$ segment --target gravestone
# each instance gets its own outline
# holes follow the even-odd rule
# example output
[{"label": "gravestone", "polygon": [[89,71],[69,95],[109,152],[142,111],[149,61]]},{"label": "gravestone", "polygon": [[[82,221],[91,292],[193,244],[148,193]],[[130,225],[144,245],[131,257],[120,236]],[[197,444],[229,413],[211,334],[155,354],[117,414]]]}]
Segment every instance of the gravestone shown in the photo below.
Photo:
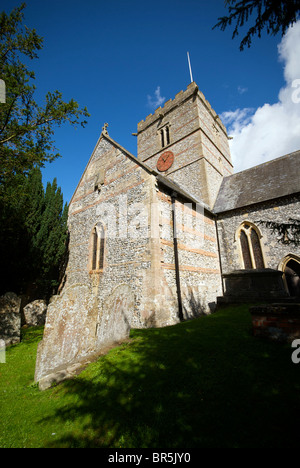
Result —
[{"label": "gravestone", "polygon": [[23,311],[26,325],[31,326],[41,326],[45,324],[47,308],[47,303],[43,300],[36,300],[24,306]]},{"label": "gravestone", "polygon": [[21,299],[14,292],[9,292],[0,297],[0,339],[4,342],[6,346],[20,342],[21,322]]},{"label": "gravestone", "polygon": [[0,79],[0,103],[6,103],[6,89],[4,80]]}]

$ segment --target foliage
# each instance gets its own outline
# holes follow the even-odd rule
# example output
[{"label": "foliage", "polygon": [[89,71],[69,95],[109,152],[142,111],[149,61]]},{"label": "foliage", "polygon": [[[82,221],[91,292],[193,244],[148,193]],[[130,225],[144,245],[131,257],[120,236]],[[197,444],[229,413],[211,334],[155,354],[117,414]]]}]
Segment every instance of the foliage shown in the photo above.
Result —
[{"label": "foliage", "polygon": [[30,288],[45,297],[49,296],[58,285],[60,273],[60,267],[66,248],[67,234],[67,220],[68,206],[63,204],[63,196],[55,178],[52,185],[49,181],[45,191],[42,182],[42,175],[39,168],[34,168],[26,175],[20,175],[16,176],[4,185],[0,186],[0,238],[1,274],[2,280],[0,289],[2,293],[10,289],[18,293],[27,293]]},{"label": "foliage", "polygon": [[283,223],[272,221],[257,221],[258,224],[262,224],[266,227],[271,229],[272,233],[278,236],[278,241],[283,244],[296,246],[300,245],[300,219],[289,218],[289,222]]},{"label": "foliage", "polygon": [[64,102],[60,91],[48,92],[46,96],[44,105],[40,105],[33,99],[36,87],[33,83],[35,76],[34,72],[29,70],[25,64],[21,62],[21,57],[27,61],[37,58],[37,51],[42,49],[43,40],[34,29],[30,29],[23,25],[25,2],[20,7],[16,8],[8,15],[3,11],[0,16],[0,76],[6,83],[6,103],[0,105],[0,184],[5,183],[8,179],[17,174],[27,173],[34,165],[42,166],[47,162],[51,162],[60,155],[54,146],[53,137],[55,127],[67,122],[73,125],[78,124],[84,126],[86,122],[85,117],[89,116],[86,108],[80,110],[77,102],[72,99],[68,102]]},{"label": "foliage", "polygon": [[240,30],[251,18],[255,12],[256,16],[253,26],[250,27],[247,33],[240,43],[240,50],[242,50],[247,46],[250,48],[253,36],[258,35],[259,39],[263,30],[266,30],[268,34],[276,35],[280,32],[283,36],[288,27],[297,21],[300,9],[300,0],[225,0],[225,6],[228,7],[229,15],[219,18],[219,22],[213,28],[220,27],[223,32],[227,26],[231,26],[232,22],[236,22],[232,38],[234,38],[238,35]]},{"label": "foliage", "polygon": [[24,23],[24,10],[27,4],[23,3],[18,7],[13,9],[10,14],[0,13],[0,78],[4,80],[6,85],[6,103],[0,105],[0,245],[2,282],[0,288],[3,293],[8,288],[18,293],[24,293],[33,285],[44,295],[51,295],[51,289],[56,288],[59,280],[59,267],[64,255],[67,237],[67,205],[63,206],[62,193],[55,180],[44,189],[40,169],[47,162],[51,162],[60,155],[54,145],[53,136],[56,127],[68,122],[72,125],[85,125],[89,115],[86,108],[80,109],[78,103],[72,99],[65,103],[59,91],[47,92],[43,105],[35,100],[35,74],[28,66],[32,60],[36,59],[43,46],[43,40],[34,29],[29,29]]},{"label": "foliage", "polygon": [[59,268],[65,252],[67,236],[67,224],[68,208],[66,203],[63,207],[63,196],[59,187],[57,187],[57,182],[55,178],[52,183],[48,182],[45,193],[43,206],[41,216],[40,227],[33,238],[35,243],[34,248],[41,253],[41,277],[52,281],[52,287],[58,287],[59,272]]},{"label": "foliage", "polygon": [[157,448],[166,447],[170,449],[211,448],[297,448],[299,444],[297,425],[300,408],[300,380],[299,367],[292,362],[291,355],[294,350],[288,345],[265,341],[254,337],[251,331],[251,318],[247,306],[229,306],[211,315],[161,329],[132,330],[130,340],[92,363],[77,377],[54,388],[41,392],[33,383],[37,343],[41,338],[40,330],[35,338],[32,329],[24,330],[25,335],[21,343],[6,350],[7,363],[0,365],[0,444],[2,448],[20,447],[29,448],[34,447]]}]

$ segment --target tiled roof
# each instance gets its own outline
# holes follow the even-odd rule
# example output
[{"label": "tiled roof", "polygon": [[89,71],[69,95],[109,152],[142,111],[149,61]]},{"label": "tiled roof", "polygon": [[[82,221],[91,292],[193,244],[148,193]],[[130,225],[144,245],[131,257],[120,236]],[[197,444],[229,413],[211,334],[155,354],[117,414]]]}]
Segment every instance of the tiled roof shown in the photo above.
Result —
[{"label": "tiled roof", "polygon": [[224,178],[221,185],[213,211],[217,214],[223,212],[282,197],[300,192],[300,150],[243,171]]}]

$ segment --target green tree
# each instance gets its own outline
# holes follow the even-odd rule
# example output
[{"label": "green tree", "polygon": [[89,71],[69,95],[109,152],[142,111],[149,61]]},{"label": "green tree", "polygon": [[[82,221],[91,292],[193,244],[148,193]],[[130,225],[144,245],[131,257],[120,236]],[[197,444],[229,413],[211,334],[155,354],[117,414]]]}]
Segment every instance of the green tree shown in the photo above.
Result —
[{"label": "green tree", "polygon": [[48,182],[45,193],[43,211],[41,217],[40,227],[33,239],[33,246],[34,250],[39,252],[40,256],[40,271],[39,282],[44,285],[44,289],[49,293],[53,293],[57,289],[59,281],[61,263],[65,253],[67,237],[67,226],[68,206],[63,204],[63,196],[61,190],[57,185],[56,177],[52,183]]},{"label": "green tree", "polygon": [[51,294],[58,284],[60,263],[64,258],[67,239],[67,204],[63,205],[63,197],[56,180],[44,190],[40,168],[60,156],[54,142],[54,129],[68,122],[72,125],[86,125],[86,119],[89,115],[86,108],[80,109],[78,104],[73,98],[68,102],[64,101],[59,91],[47,92],[43,104],[35,101],[35,74],[29,67],[30,62],[38,57],[38,52],[43,48],[43,40],[34,29],[29,29],[24,23],[24,10],[27,4],[23,3],[7,14],[3,11],[0,15],[0,78],[4,80],[6,85],[6,102],[0,104],[0,219],[1,293],[12,290],[18,293],[25,293],[34,283],[41,295],[46,296]]},{"label": "green tree", "polygon": [[0,199],[0,237],[1,277],[0,294],[12,290],[19,294],[28,294],[32,296],[48,298],[56,291],[60,281],[60,270],[66,251],[68,234],[67,225],[68,205],[64,204],[61,190],[57,185],[56,178],[52,183],[48,183],[45,191],[42,182],[42,175],[39,168],[34,168],[26,175],[16,176],[14,180],[6,184],[4,197]]},{"label": "green tree", "polygon": [[240,43],[240,50],[244,50],[245,46],[251,47],[252,38],[257,34],[260,39],[263,29],[269,34],[275,35],[279,33],[284,34],[290,25],[296,22],[298,18],[300,10],[300,0],[225,0],[225,5],[228,9],[229,15],[219,18],[219,22],[213,28],[220,27],[223,31],[235,21],[235,26],[232,38],[234,38],[238,35],[241,28],[249,21],[253,19],[254,23],[249,29],[245,36]]},{"label": "green tree", "polygon": [[15,292],[19,292],[24,278],[28,276],[28,268],[27,255],[30,248],[30,241],[27,230],[24,224],[24,212],[22,209],[25,204],[26,195],[24,189],[24,176],[18,176],[13,184],[8,183],[3,187],[1,187],[0,208],[0,255],[1,261],[0,265],[1,273],[0,294],[11,290]]},{"label": "green tree", "polygon": [[264,221],[260,220],[256,223],[261,224],[270,229],[272,233],[276,235],[278,242],[286,245],[299,246],[300,244],[300,219],[289,218],[286,223],[281,223],[273,221]]},{"label": "green tree", "polygon": [[34,29],[30,29],[23,25],[26,3],[22,3],[20,7],[16,8],[8,15],[3,11],[0,15],[0,78],[4,80],[6,85],[6,104],[0,104],[0,185],[17,174],[27,173],[33,166],[42,166],[47,162],[51,162],[60,155],[54,145],[53,137],[55,127],[68,122],[73,125],[78,124],[85,126],[86,122],[85,118],[89,116],[86,108],[80,110],[78,103],[72,99],[68,102],[64,102],[60,91],[48,92],[43,105],[38,104],[34,99],[36,87],[34,83],[35,75],[21,60],[26,57],[26,61],[37,58],[37,52],[42,49],[43,40]]}]

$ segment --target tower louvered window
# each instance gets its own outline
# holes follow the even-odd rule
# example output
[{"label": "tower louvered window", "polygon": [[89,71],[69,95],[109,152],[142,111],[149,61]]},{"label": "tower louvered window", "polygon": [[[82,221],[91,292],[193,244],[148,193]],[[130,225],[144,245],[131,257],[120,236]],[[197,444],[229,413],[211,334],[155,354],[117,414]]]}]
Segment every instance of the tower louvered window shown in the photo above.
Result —
[{"label": "tower louvered window", "polygon": [[168,125],[167,125],[162,128],[161,127],[160,133],[161,143],[161,147],[164,148],[164,147],[169,145],[170,143],[170,129]]}]

